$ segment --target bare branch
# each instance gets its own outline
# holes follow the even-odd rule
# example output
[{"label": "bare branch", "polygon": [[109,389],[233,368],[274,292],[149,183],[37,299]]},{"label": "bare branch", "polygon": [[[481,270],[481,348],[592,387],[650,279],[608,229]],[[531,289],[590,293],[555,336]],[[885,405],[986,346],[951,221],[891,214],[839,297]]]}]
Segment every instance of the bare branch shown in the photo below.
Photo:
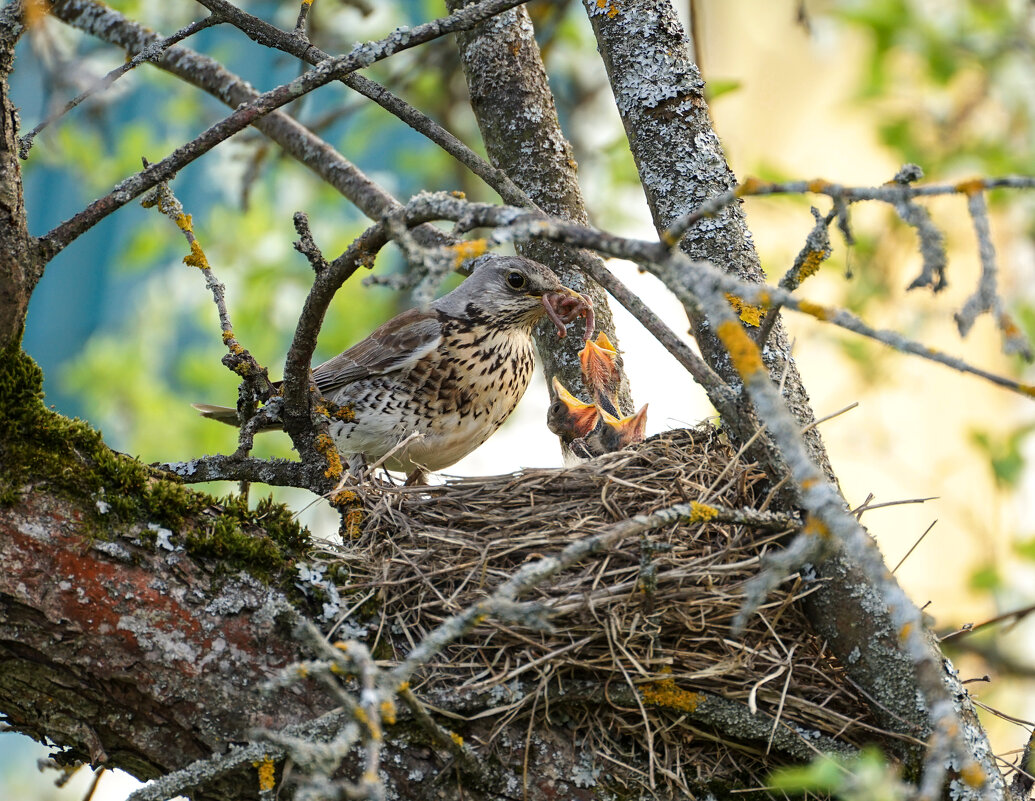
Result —
[{"label": "bare branch", "polygon": [[[492,166],[460,140],[429,117],[390,92],[387,88],[357,73],[341,77],[341,82],[375,102],[436,144],[463,164],[495,190],[507,204],[535,208],[535,203],[509,177],[505,172]],[[288,33],[263,20],[237,8],[225,0],[198,0],[205,6],[238,28],[259,44],[276,48],[315,66],[331,56],[313,45],[300,35],[297,26],[294,33]]]},{"label": "bare branch", "polygon": [[112,70],[70,101],[62,108],[49,115],[26,134],[19,138],[19,157],[23,160],[27,159],[35,138],[42,130],[62,117],[90,97],[105,90],[126,73],[145,62],[153,62],[160,58],[168,48],[200,31],[224,21],[216,15],[211,15],[205,19],[193,22],[171,35],[153,43],[139,52],[127,62]]},{"label": "bare branch", "polygon": [[1025,337],[1004,308],[1003,300],[997,289],[997,270],[995,249],[992,240],[984,194],[980,188],[968,190],[968,207],[974,226],[982,270],[979,285],[955,317],[961,336],[966,336],[979,315],[989,312],[994,313],[998,325],[1004,337],[1004,351],[1008,353],[1018,353],[1028,361],[1033,359],[1031,348]]},{"label": "bare branch", "polygon": [[398,29],[383,39],[356,46],[350,53],[330,59],[292,81],[260,95],[208,129],[190,142],[178,148],[169,156],[121,182],[107,195],[56,227],[41,239],[41,245],[49,259],[100,220],[163,180],[168,180],[181,169],[226,139],[275,110],[342,76],[399,52],[456,31],[466,29],[525,0],[482,0],[482,2],[463,8],[446,17],[408,29]]},{"label": "bare branch", "polygon": [[198,483],[212,481],[241,481],[258,482],[273,486],[284,486],[309,489],[312,485],[306,474],[305,466],[301,463],[280,459],[269,460],[222,455],[211,455],[183,462],[156,463],[151,465],[157,469],[174,474],[185,483]]}]

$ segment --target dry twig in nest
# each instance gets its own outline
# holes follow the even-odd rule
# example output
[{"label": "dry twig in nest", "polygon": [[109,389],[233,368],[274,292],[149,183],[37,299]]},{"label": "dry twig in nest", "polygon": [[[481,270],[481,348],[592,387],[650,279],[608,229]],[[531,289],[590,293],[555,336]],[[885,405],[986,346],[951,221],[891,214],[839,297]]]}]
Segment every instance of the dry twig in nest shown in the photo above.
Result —
[{"label": "dry twig in nest", "polygon": [[[529,470],[506,476],[453,480],[441,487],[373,489],[363,496],[365,509],[357,538],[327,556],[340,567],[342,597],[374,596],[338,624],[361,636],[382,660],[397,660],[446,618],[482,599],[525,562],[558,552],[573,540],[603,531],[616,522],[681,504],[691,505],[685,520],[632,537],[535,590],[524,613],[506,621],[488,620],[423,671],[414,693],[457,718],[492,720],[479,736],[488,741],[518,716],[534,714],[575,732],[593,763],[614,779],[682,789],[708,781],[760,781],[775,762],[801,761],[822,750],[851,753],[863,743],[889,735],[856,715],[865,707],[793,602],[809,591],[809,583],[793,576],[756,614],[740,639],[732,639],[729,627],[742,602],[741,586],[758,571],[761,555],[797,527],[797,520],[764,511],[768,488],[762,472],[743,462],[710,428],[667,432],[628,450],[602,456],[574,468]],[[650,776],[622,770],[638,748],[650,752]]]}]

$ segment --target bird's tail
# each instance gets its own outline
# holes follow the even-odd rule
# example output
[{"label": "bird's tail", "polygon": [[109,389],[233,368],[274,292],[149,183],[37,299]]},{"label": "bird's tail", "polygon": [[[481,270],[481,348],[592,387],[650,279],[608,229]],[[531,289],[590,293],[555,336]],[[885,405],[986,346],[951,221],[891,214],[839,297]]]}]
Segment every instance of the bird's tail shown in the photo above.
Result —
[{"label": "bird's tail", "polygon": [[198,411],[202,417],[215,420],[235,427],[239,426],[238,411],[234,408],[216,405],[197,403],[191,403],[192,407]]}]

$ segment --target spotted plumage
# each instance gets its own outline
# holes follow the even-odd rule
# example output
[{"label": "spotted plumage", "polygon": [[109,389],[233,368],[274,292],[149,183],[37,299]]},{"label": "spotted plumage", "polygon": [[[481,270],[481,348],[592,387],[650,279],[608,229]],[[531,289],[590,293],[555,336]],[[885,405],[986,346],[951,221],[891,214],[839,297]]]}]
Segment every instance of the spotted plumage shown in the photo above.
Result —
[{"label": "spotted plumage", "polygon": [[[458,288],[433,302],[427,310],[408,310],[384,324],[365,339],[312,371],[317,388],[329,401],[352,409],[352,420],[331,422],[331,435],[343,455],[360,454],[369,462],[380,460],[414,431],[421,435],[384,460],[388,469],[406,471],[412,478],[453,465],[488,439],[512,412],[528,386],[534,367],[532,329],[544,314],[550,316],[563,336],[564,325],[584,314],[592,331],[592,314],[589,300],[562,285],[554,273],[544,266],[524,258],[494,256],[481,260],[473,272]],[[204,415],[228,422],[236,421],[235,411],[218,407],[198,407]]]}]

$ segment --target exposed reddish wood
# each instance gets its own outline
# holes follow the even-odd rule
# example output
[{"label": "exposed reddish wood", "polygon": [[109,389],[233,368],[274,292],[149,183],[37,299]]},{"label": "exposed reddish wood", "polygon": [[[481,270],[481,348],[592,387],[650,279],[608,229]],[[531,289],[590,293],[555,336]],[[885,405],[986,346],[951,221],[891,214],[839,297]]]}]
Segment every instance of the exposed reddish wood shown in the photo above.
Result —
[{"label": "exposed reddish wood", "polygon": [[320,714],[333,706],[323,694],[304,684],[269,697],[260,691],[262,681],[301,656],[286,626],[276,620],[284,597],[247,574],[216,575],[183,553],[134,543],[127,535],[108,540],[96,538],[96,515],[71,503],[33,490],[15,507],[0,509],[0,671],[0,705],[14,729],[70,747],[76,756],[96,764],[107,763],[146,777],[224,749],[230,742],[246,740],[250,727],[278,727]]}]

